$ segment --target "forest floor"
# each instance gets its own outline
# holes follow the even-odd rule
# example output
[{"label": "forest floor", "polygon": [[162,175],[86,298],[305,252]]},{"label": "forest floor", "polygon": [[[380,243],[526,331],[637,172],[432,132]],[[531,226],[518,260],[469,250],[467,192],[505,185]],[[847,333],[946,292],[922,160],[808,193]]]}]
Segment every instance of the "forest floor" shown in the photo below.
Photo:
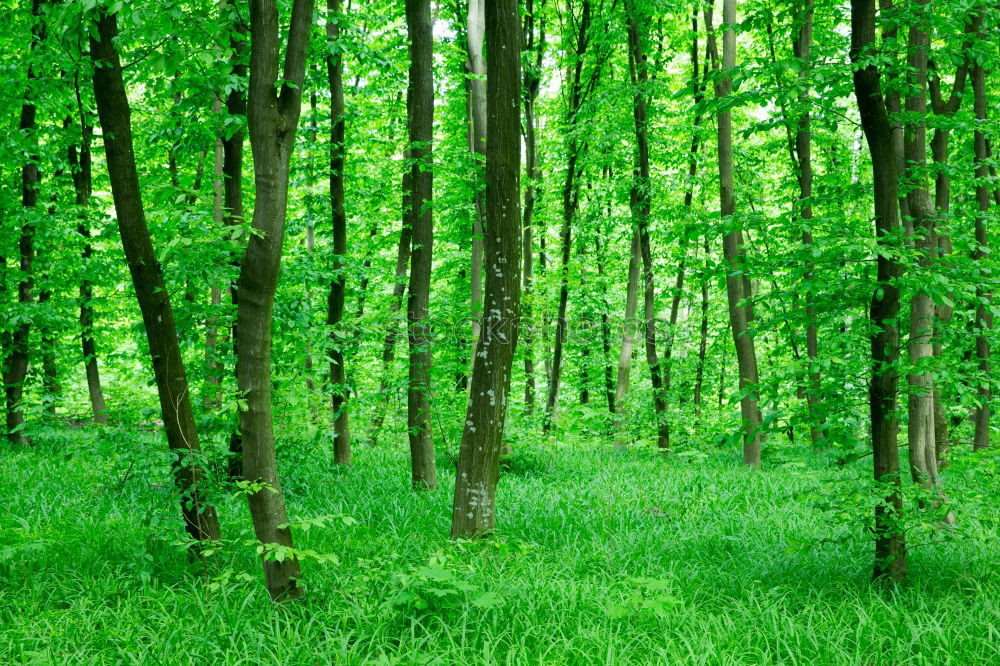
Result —
[{"label": "forest floor", "polygon": [[217,491],[225,541],[203,564],[190,561],[182,545],[165,455],[146,432],[86,429],[49,429],[27,450],[0,449],[0,663],[289,664],[363,663],[408,664],[996,664],[1000,633],[1000,506],[995,460],[957,456],[944,479],[959,519],[956,528],[942,529],[933,517],[910,515],[909,583],[891,592],[870,585],[871,545],[864,535],[872,497],[865,490],[871,458],[838,465],[834,456],[778,449],[758,473],[742,468],[737,451],[680,452],[667,461],[646,449],[618,450],[582,442],[517,447],[501,477],[495,538],[472,543],[447,540],[454,467],[447,455],[438,456],[441,489],[416,494],[409,489],[408,454],[402,447],[356,447],[353,469],[336,468],[326,450],[303,442],[280,446],[284,489],[295,523],[296,547],[315,553],[304,561],[305,600],[276,609],[265,595],[244,499],[231,489]]}]

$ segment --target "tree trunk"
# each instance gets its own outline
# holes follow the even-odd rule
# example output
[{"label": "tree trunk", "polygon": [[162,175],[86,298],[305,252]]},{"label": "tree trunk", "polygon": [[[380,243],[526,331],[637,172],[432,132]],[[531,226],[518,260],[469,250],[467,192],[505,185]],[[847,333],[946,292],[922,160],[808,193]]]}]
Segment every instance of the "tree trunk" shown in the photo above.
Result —
[{"label": "tree trunk", "polygon": [[[974,450],[981,450],[989,447],[989,431],[991,412],[990,402],[992,397],[989,336],[992,328],[992,293],[988,287],[989,273],[985,267],[988,263],[990,254],[988,244],[987,223],[990,205],[990,193],[988,155],[984,127],[987,121],[985,71],[981,60],[976,60],[971,70],[976,122],[974,136],[974,145],[976,168],[976,196],[979,214],[975,218],[976,261],[983,266],[982,273],[983,278],[976,291],[977,306],[975,315],[976,329],[976,356],[980,373],[977,392],[979,402],[975,410],[974,421],[975,425],[973,444]],[[983,16],[986,10],[981,5],[976,18],[978,37],[983,40]]]},{"label": "tree trunk", "polygon": [[657,427],[657,440],[659,452],[666,454],[669,450],[669,429],[663,373],[657,354],[656,337],[655,282],[649,235],[649,222],[651,214],[651,184],[649,158],[647,115],[645,92],[648,78],[646,60],[640,30],[640,19],[633,2],[627,1],[625,5],[629,54],[630,77],[633,88],[633,111],[636,141],[636,159],[630,198],[631,210],[637,226],[643,271],[644,293],[644,336],[647,361],[650,370]]},{"label": "tree trunk", "polygon": [[[907,196],[908,207],[913,220],[913,244],[919,254],[919,268],[923,273],[929,271],[937,245],[934,232],[934,210],[931,202],[926,177],[920,172],[926,169],[926,139],[927,61],[931,35],[920,24],[925,20],[929,0],[917,0],[915,22],[909,29],[907,65],[911,73],[910,93],[905,100],[907,115],[914,119],[906,126],[904,136],[904,154],[907,172],[903,176],[912,184]],[[909,374],[908,423],[909,462],[913,481],[929,487],[937,484],[937,464],[933,400],[934,382],[928,363],[932,355],[932,336],[934,325],[934,305],[929,292],[918,288],[910,297],[909,354],[913,369]]]},{"label": "tree trunk", "polygon": [[[340,328],[345,304],[345,283],[347,240],[345,201],[344,164],[346,153],[343,81],[343,57],[337,44],[336,55],[327,55],[328,82],[331,94],[330,198],[332,213],[335,274],[331,283],[328,300],[328,315],[327,322],[330,327],[331,348],[330,355],[330,379],[332,392],[331,405],[334,424],[334,454],[336,463],[350,465],[351,459],[348,405],[349,393],[345,372],[344,348],[348,338]],[[328,13],[326,27],[328,40],[334,45],[339,37],[339,24],[333,20],[342,18],[342,0],[327,0]]]},{"label": "tree trunk", "polygon": [[192,411],[188,381],[177,337],[173,313],[161,268],[154,252],[144,214],[131,134],[130,109],[122,76],[122,67],[115,43],[118,33],[116,15],[109,15],[103,8],[98,15],[97,35],[90,38],[91,56],[94,60],[93,83],[119,231],[147,336],[167,442],[176,457],[173,470],[176,484],[181,492],[181,508],[188,534],[197,541],[218,540],[220,535],[218,519],[215,508],[206,502],[202,487],[201,451]]},{"label": "tree trunk", "polygon": [[627,285],[622,343],[617,366],[616,385],[614,405],[616,441],[615,446],[619,448],[626,446],[624,435],[625,400],[629,389],[631,363],[633,354],[636,318],[638,303],[639,266],[641,259],[639,233],[636,225],[632,235]]},{"label": "tree trunk", "polygon": [[[732,118],[729,109],[718,113],[718,142],[720,185],[720,209],[723,223],[731,228],[723,236],[723,255],[727,268],[726,283],[731,326],[737,358],[743,427],[743,460],[748,466],[759,467],[761,462],[762,418],[759,406],[759,378],[755,345],[749,325],[753,318],[751,301],[752,295],[746,275],[743,233],[733,218],[736,212],[733,171]],[[731,72],[735,67],[736,36],[733,27],[736,21],[736,0],[724,0],[723,22],[727,27],[724,33],[721,76],[715,83],[716,99],[725,99],[732,94]],[[713,58],[717,60],[714,34],[710,30],[709,37]],[[711,26],[711,7],[706,12],[706,30]]]},{"label": "tree trunk", "polygon": [[531,297],[534,276],[533,265],[533,235],[534,213],[538,177],[537,168],[537,150],[534,111],[539,92],[545,42],[545,26],[544,17],[539,23],[538,45],[535,45],[535,13],[534,0],[526,0],[523,24],[523,42],[526,52],[534,54],[534,65],[525,68],[523,75],[524,99],[525,185],[523,220],[523,288],[522,311],[523,319],[529,323],[523,330],[523,341],[525,380],[525,403],[527,414],[533,414],[536,394],[534,351],[534,332]]},{"label": "tree trunk", "polygon": [[[223,140],[224,161],[223,165],[225,222],[234,232],[233,241],[242,240],[242,230],[237,231],[244,221],[242,194],[243,162],[245,132],[241,129]],[[227,3],[226,7],[231,13],[230,48],[232,52],[231,66],[233,78],[239,82],[246,78],[248,70],[245,59],[247,44],[247,27],[236,8]],[[228,474],[231,479],[243,478],[243,453],[242,434],[237,424],[230,435],[228,469]],[[231,117],[245,117],[247,113],[247,95],[240,86],[233,86],[226,100],[227,113]],[[239,327],[238,318],[232,322],[231,336],[234,355],[239,357]],[[239,301],[238,291],[235,282],[229,286],[229,297],[234,309],[238,309]],[[239,270],[240,258],[235,252],[231,258],[231,264]],[[239,386],[238,362],[233,372]]]},{"label": "tree trunk", "polygon": [[251,37],[248,127],[254,160],[255,200],[251,233],[239,275],[237,318],[238,333],[237,374],[239,394],[246,400],[246,408],[240,411],[240,428],[243,438],[243,475],[250,483],[268,486],[247,495],[256,538],[265,547],[262,556],[266,586],[273,601],[289,599],[301,596],[299,561],[293,556],[280,561],[267,555],[272,548],[292,548],[292,539],[276,464],[271,395],[272,310],[278,280],[286,214],[290,157],[300,113],[302,89],[313,8],[313,0],[294,0],[281,81],[279,88],[280,37],[277,3],[272,0],[250,0],[250,29]]},{"label": "tree trunk", "polygon": [[[899,230],[898,190],[896,161],[891,128],[881,87],[879,69],[870,59],[854,71],[854,88],[862,125],[872,158],[876,239],[881,249],[877,257],[877,282],[870,306],[872,375],[869,391],[874,477],[876,482],[885,486],[884,501],[875,508],[875,557],[872,579],[903,583],[906,572],[905,533],[900,522],[903,509],[899,476],[897,403],[899,342],[898,315],[900,307],[900,293],[896,282],[902,274],[902,266],[892,259],[897,249],[893,237]],[[851,60],[857,64],[870,58],[875,39],[876,17],[874,0],[851,0]]]},{"label": "tree trunk", "polygon": [[487,184],[485,253],[491,268],[486,277],[486,304],[483,330],[478,340],[473,367],[471,390],[457,468],[451,537],[473,537],[490,532],[494,528],[495,496],[513,358],[518,334],[520,307],[520,266],[521,256],[519,184],[520,174],[520,135],[519,100],[521,92],[518,0],[490,0],[486,8],[490,57],[487,67],[489,99],[486,168]]},{"label": "tree trunk", "polygon": [[484,0],[468,0],[467,29],[466,89],[467,95],[468,146],[473,155],[475,179],[473,184],[475,213],[473,220],[472,257],[470,274],[472,337],[474,347],[479,337],[483,312],[482,276],[483,272],[485,202],[480,183],[480,161],[484,159],[486,150],[487,100],[486,67],[483,51],[485,25]]},{"label": "tree trunk", "polygon": [[704,369],[707,347],[709,303],[709,296],[708,287],[709,283],[708,270],[709,252],[710,250],[707,235],[704,240],[703,249],[706,267],[701,279],[701,310],[699,336],[699,348],[693,399],[695,407],[696,418],[700,420],[702,407],[702,395],[704,376]]},{"label": "tree trunk", "polygon": [[[36,108],[33,98],[37,91],[38,74],[33,63],[27,70],[27,87],[20,111],[19,132],[28,137],[31,148],[21,169],[21,185],[22,211],[24,218],[19,239],[20,275],[18,282],[18,302],[23,309],[32,304],[35,223],[34,218],[40,180],[38,141],[36,134]],[[31,317],[24,316],[13,332],[3,378],[5,387],[7,436],[12,444],[28,445],[29,441],[24,432],[25,422],[22,400],[24,383],[26,379],[29,361],[29,341],[31,326]],[[42,0],[32,0],[32,22],[29,54],[34,54],[39,43],[45,39],[46,27],[41,12]]]},{"label": "tree trunk", "polygon": [[379,391],[383,405],[374,418],[371,437],[373,444],[377,444],[387,408],[389,385],[389,373],[395,357],[395,348],[399,333],[396,317],[401,309],[406,288],[412,243],[412,216],[413,210],[410,204],[412,189],[412,169],[408,166],[411,159],[409,149],[404,154],[404,172],[402,176],[402,223],[398,245],[393,290],[390,301],[390,315],[388,319],[388,328],[384,338],[382,352],[382,377]]},{"label": "tree trunk", "polygon": [[582,97],[581,81],[584,57],[589,43],[589,29],[591,18],[590,0],[583,0],[575,52],[575,62],[573,70],[567,114],[568,125],[567,152],[567,170],[562,193],[563,215],[560,233],[561,253],[559,298],[555,338],[546,404],[544,431],[549,432],[555,420],[560,384],[565,339],[567,334],[568,276],[571,247],[572,225],[579,199],[577,176],[580,148],[575,134]]},{"label": "tree trunk", "polygon": [[409,46],[410,64],[407,103],[410,150],[413,161],[411,169],[412,243],[407,305],[408,340],[410,355],[408,397],[408,425],[411,456],[411,481],[414,488],[434,489],[437,485],[431,418],[431,338],[428,317],[433,235],[433,190],[432,153],[434,96],[432,72],[433,56],[432,20],[429,0],[406,0],[405,4]]}]

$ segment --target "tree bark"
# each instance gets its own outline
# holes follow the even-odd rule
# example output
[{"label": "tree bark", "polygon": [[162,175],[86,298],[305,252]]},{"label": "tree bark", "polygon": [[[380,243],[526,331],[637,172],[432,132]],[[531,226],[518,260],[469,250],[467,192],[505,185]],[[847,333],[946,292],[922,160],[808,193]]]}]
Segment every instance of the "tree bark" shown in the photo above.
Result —
[{"label": "tree bark", "polygon": [[[242,241],[242,230],[238,229],[245,222],[242,196],[243,161],[245,132],[241,121],[247,114],[247,96],[240,86],[233,86],[226,100],[227,113],[232,118],[239,118],[238,130],[223,139],[223,159],[225,224],[233,230],[233,242]],[[231,13],[232,26],[230,35],[231,67],[233,78],[239,81],[246,79],[248,71],[246,60],[247,38],[247,27],[234,7],[227,5]],[[228,469],[228,474],[231,479],[243,478],[243,451],[242,434],[237,424],[230,435]],[[238,318],[232,322],[231,336],[234,355],[239,357],[239,327]],[[229,297],[233,307],[238,310],[239,300],[236,282],[229,286]],[[239,270],[240,258],[235,252],[230,260],[233,266]],[[233,372],[239,386],[238,362]]]},{"label": "tree bark", "polygon": [[[27,87],[20,111],[18,130],[28,137],[31,148],[21,169],[21,209],[23,220],[18,245],[20,276],[18,280],[18,302],[21,308],[27,308],[33,301],[33,275],[35,220],[39,185],[41,178],[39,167],[38,142],[36,135],[36,106],[33,99],[37,91],[38,70],[32,61],[27,71]],[[22,318],[13,333],[3,379],[5,388],[7,437],[12,444],[28,445],[29,441],[24,431],[26,425],[22,403],[23,389],[29,365],[31,320],[26,313],[22,313]],[[29,59],[32,59],[39,44],[45,39],[46,27],[41,14],[42,0],[32,0],[31,12],[32,20]]]},{"label": "tree bark", "polygon": [[535,9],[534,0],[526,0],[522,43],[529,54],[534,54],[534,65],[525,68],[523,75],[524,99],[525,185],[523,217],[523,282],[522,317],[529,324],[521,331],[523,339],[525,382],[525,402],[527,414],[532,414],[534,410],[536,388],[535,375],[534,346],[535,341],[531,297],[534,276],[533,257],[533,230],[537,183],[538,179],[536,130],[534,117],[535,107],[539,92],[545,42],[545,27],[544,16],[539,22],[539,31],[537,47],[535,43]]},{"label": "tree bark", "polygon": [[480,161],[485,159],[487,123],[487,97],[486,66],[483,51],[485,25],[484,0],[468,0],[467,23],[467,53],[466,68],[468,123],[468,146],[473,156],[475,180],[473,184],[475,212],[473,220],[472,257],[470,274],[472,337],[474,346],[479,338],[483,313],[483,275],[485,202],[480,183]]},{"label": "tree bark", "polygon": [[313,9],[313,0],[294,0],[283,68],[279,79],[280,41],[277,3],[272,0],[250,0],[250,73],[248,108],[248,127],[254,160],[255,202],[250,236],[238,279],[237,324],[238,328],[237,377],[240,396],[245,400],[246,408],[240,411],[240,429],[243,439],[243,475],[250,483],[267,485],[247,495],[257,540],[265,547],[262,556],[266,586],[273,601],[291,599],[301,595],[299,561],[293,556],[279,560],[268,557],[268,550],[275,547],[292,548],[292,539],[276,464],[271,401],[271,347],[273,305],[278,280],[286,214],[290,157],[301,109],[301,97]]},{"label": "tree bark", "polygon": [[564,346],[567,333],[568,275],[571,246],[572,226],[579,199],[577,176],[580,148],[575,132],[578,122],[578,115],[582,102],[582,92],[581,83],[583,63],[590,39],[591,6],[589,0],[583,0],[575,50],[575,61],[573,69],[567,113],[568,128],[567,147],[567,170],[562,192],[563,216],[560,233],[561,253],[559,298],[555,338],[546,404],[546,412],[543,430],[548,433],[555,421],[561,376]]},{"label": "tree bark", "polygon": [[640,19],[633,0],[626,0],[625,6],[629,52],[629,65],[630,77],[633,88],[633,111],[636,142],[636,158],[630,197],[632,214],[637,226],[642,264],[644,288],[644,337],[647,362],[650,371],[657,428],[657,443],[660,453],[667,454],[669,450],[669,429],[663,373],[658,357],[656,343],[655,278],[650,246],[649,223],[651,212],[651,180],[650,176],[647,115],[645,92],[648,78],[646,60],[640,30]]},{"label": "tree bark", "polygon": [[493,530],[495,518],[495,496],[514,350],[517,342],[520,310],[520,266],[521,256],[519,184],[520,176],[520,135],[519,100],[521,92],[518,0],[489,0],[486,7],[487,36],[490,53],[488,64],[488,120],[486,170],[487,175],[485,254],[490,269],[487,273],[484,327],[477,343],[470,394],[457,469],[451,538],[480,536]]},{"label": "tree bark", "polygon": [[122,76],[122,67],[115,43],[118,34],[117,17],[101,9],[99,15],[96,35],[90,38],[91,57],[94,61],[93,83],[119,231],[147,336],[163,421],[169,447],[176,457],[173,471],[176,484],[181,492],[181,508],[188,534],[197,541],[218,540],[220,535],[218,519],[215,508],[206,502],[203,489],[199,485],[203,480],[201,451],[192,411],[188,381],[177,337],[173,312],[160,265],[156,258],[143,210],[132,139],[129,104]]},{"label": "tree bark", "polygon": [[[974,411],[974,428],[973,448],[978,451],[989,447],[989,428],[990,424],[992,391],[989,337],[992,327],[992,292],[987,286],[989,273],[985,267],[988,263],[990,255],[987,230],[987,223],[990,207],[989,158],[984,127],[987,119],[985,71],[981,60],[976,60],[971,69],[975,119],[974,146],[976,169],[976,196],[978,211],[975,221],[976,261],[983,266],[982,273],[983,278],[976,290],[977,305],[975,314],[976,340],[976,356],[980,374],[977,391],[979,403]],[[977,14],[977,32],[980,39],[984,38],[982,23],[986,7],[981,5]]]},{"label": "tree bark", "polygon": [[900,523],[903,508],[899,475],[897,403],[899,342],[898,315],[900,307],[900,293],[896,283],[904,270],[893,258],[897,249],[893,238],[899,231],[898,191],[896,161],[892,132],[881,87],[879,68],[871,60],[875,39],[876,17],[874,0],[851,0],[851,59],[857,67],[853,74],[855,94],[863,129],[872,158],[876,241],[880,247],[877,258],[877,281],[870,305],[872,374],[869,391],[874,479],[885,487],[884,501],[875,508],[875,557],[872,579],[902,583],[906,574],[906,553],[905,534]]},{"label": "tree bark", "polygon": [[[916,23],[909,28],[907,65],[910,72],[910,92],[905,101],[907,115],[913,119],[906,124],[904,135],[905,178],[911,185],[906,195],[909,211],[913,219],[913,244],[918,253],[919,271],[926,272],[930,267],[938,245],[934,236],[934,211],[925,176],[921,173],[926,166],[927,61],[931,35],[923,26],[930,0],[918,0],[915,7]],[[932,356],[932,336],[934,325],[934,306],[930,293],[918,287],[910,297],[909,354],[913,368],[908,376],[909,391],[908,404],[908,446],[911,475],[914,481],[929,488],[937,484],[937,464],[933,399],[934,383],[928,363]]]},{"label": "tree bark", "polygon": [[411,481],[414,488],[434,489],[437,485],[431,418],[431,339],[428,318],[433,236],[433,188],[432,155],[434,95],[433,86],[433,42],[430,0],[406,0],[405,4],[409,46],[410,63],[407,107],[410,148],[413,163],[411,168],[412,244],[407,306],[408,339],[410,355],[408,397],[408,425],[411,456]]},{"label": "tree bark", "polygon": [[[752,296],[745,270],[745,253],[742,229],[734,218],[736,211],[734,188],[731,111],[725,110],[718,113],[718,142],[720,185],[720,209],[722,220],[731,229],[723,236],[723,254],[727,269],[726,279],[730,321],[737,357],[743,428],[743,459],[746,466],[759,467],[761,462],[762,418],[759,406],[759,377],[755,345],[750,325],[753,318],[751,302]],[[735,67],[736,36],[733,27],[736,21],[736,0],[724,0],[723,22],[727,27],[724,33],[721,76],[715,83],[715,96],[721,100],[730,96],[732,92],[731,72]],[[714,33],[708,30],[713,59],[717,60]],[[706,30],[711,26],[711,7],[706,12]]]},{"label": "tree bark", "polygon": [[332,21],[342,16],[342,0],[327,0],[328,13],[326,27],[327,37],[335,54],[327,55],[328,82],[331,94],[331,147],[329,180],[333,227],[333,248],[336,271],[329,290],[327,323],[330,327],[331,348],[330,355],[330,379],[332,391],[331,406],[334,423],[334,447],[335,463],[349,465],[351,460],[348,402],[349,394],[345,372],[344,347],[348,338],[340,328],[345,302],[347,236],[345,202],[344,164],[345,160],[345,130],[343,78],[343,61],[339,43],[339,24]]}]

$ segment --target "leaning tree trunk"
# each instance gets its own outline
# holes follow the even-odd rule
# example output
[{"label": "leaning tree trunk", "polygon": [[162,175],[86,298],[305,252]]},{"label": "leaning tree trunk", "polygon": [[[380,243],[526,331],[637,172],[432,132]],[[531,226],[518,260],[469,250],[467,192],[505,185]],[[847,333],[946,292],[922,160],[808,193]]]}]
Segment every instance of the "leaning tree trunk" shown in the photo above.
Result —
[{"label": "leaning tree trunk", "polygon": [[431,389],[431,338],[428,318],[433,236],[433,189],[432,156],[434,90],[433,85],[433,42],[430,0],[405,0],[407,26],[410,42],[409,48],[410,62],[407,106],[410,149],[413,162],[411,170],[412,244],[407,306],[408,339],[410,355],[408,398],[408,424],[411,459],[411,481],[414,488],[436,489],[437,480],[432,433],[430,393]]},{"label": "leaning tree trunk", "polygon": [[[37,92],[38,71],[33,62],[28,66],[28,85],[20,111],[19,132],[28,137],[31,148],[21,169],[21,191],[23,222],[19,239],[20,275],[18,282],[18,303],[23,309],[33,302],[33,288],[32,265],[34,258],[35,210],[37,203],[40,174],[38,162],[36,127],[36,106],[32,98]],[[3,380],[5,386],[7,438],[13,443],[25,445],[29,442],[24,432],[25,422],[22,404],[23,390],[29,363],[29,341],[31,326],[31,318],[23,317],[11,336],[9,355],[6,362]],[[29,58],[33,57],[39,43],[45,39],[46,28],[41,13],[42,0],[33,0],[31,10],[32,22]]]},{"label": "leaning tree trunk", "polygon": [[518,333],[520,306],[520,266],[521,256],[519,184],[520,176],[520,135],[519,100],[521,92],[518,5],[516,0],[489,0],[486,9],[487,36],[490,52],[487,70],[489,99],[486,168],[487,179],[485,256],[491,269],[487,274],[484,326],[478,341],[474,361],[470,396],[457,468],[451,538],[478,536],[494,529],[495,496],[513,359]]},{"label": "leaning tree trunk", "polygon": [[884,500],[875,509],[875,557],[872,579],[903,582],[906,572],[905,533],[900,522],[902,513],[899,473],[897,404],[899,341],[898,317],[900,306],[900,294],[897,282],[904,270],[893,258],[897,250],[894,236],[899,233],[898,182],[892,132],[881,87],[879,69],[870,59],[875,40],[876,20],[874,0],[851,0],[851,60],[859,66],[853,73],[855,93],[863,130],[871,153],[874,191],[875,233],[880,250],[877,254],[877,282],[870,305],[872,373],[869,391],[874,477],[876,482],[885,486]]},{"label": "leaning tree trunk", "polygon": [[631,364],[634,348],[635,328],[638,300],[639,265],[641,261],[639,234],[637,227],[633,230],[632,236],[627,284],[622,342],[618,360],[614,403],[615,423],[614,429],[616,434],[615,446],[620,448],[626,445],[625,433],[623,432],[625,419],[625,401],[629,388]]},{"label": "leaning tree trunk", "polygon": [[[743,460],[748,466],[759,467],[761,462],[762,418],[759,406],[759,377],[755,345],[750,326],[752,315],[750,301],[752,297],[746,277],[745,254],[743,234],[734,217],[736,213],[734,186],[731,111],[725,110],[718,113],[718,157],[720,181],[720,208],[722,220],[731,229],[723,236],[723,254],[727,269],[726,282],[731,326],[737,358],[743,427]],[[736,38],[734,28],[736,20],[736,0],[724,0],[723,22],[727,27],[723,36],[722,71],[715,84],[716,99],[724,100],[732,94],[731,72],[735,67]],[[711,7],[706,12],[706,30],[711,26]],[[714,58],[716,52],[714,34],[709,32]]]},{"label": "leaning tree trunk", "polygon": [[[79,152],[74,144],[68,145],[67,154],[75,195],[74,203],[77,207],[78,223],[77,230],[83,239],[82,259],[86,276],[92,266],[93,247],[90,241],[90,229],[88,219],[88,210],[92,189],[92,157],[91,148],[92,130],[83,107],[78,79],[74,83],[80,121],[81,137]],[[84,277],[79,287],[80,303],[79,317],[82,353],[93,419],[97,423],[108,423],[108,415],[100,378],[94,329],[93,288],[90,278]],[[67,129],[72,123],[68,116],[64,122]]]},{"label": "leaning tree trunk", "polygon": [[[333,225],[333,248],[335,263],[335,273],[330,285],[327,322],[330,327],[331,346],[330,355],[330,379],[332,391],[331,406],[334,423],[334,454],[336,463],[350,465],[351,457],[348,406],[349,393],[345,372],[344,347],[348,341],[340,327],[344,311],[345,299],[347,236],[345,202],[344,164],[345,160],[345,130],[343,76],[343,58],[338,44],[327,57],[328,82],[331,94],[331,147],[329,183]],[[342,13],[342,0],[327,0],[327,38],[334,45],[339,37],[339,21]]]},{"label": "leaning tree trunk", "polygon": [[642,263],[644,290],[644,336],[647,361],[650,371],[657,428],[658,449],[665,455],[669,450],[669,428],[663,372],[658,358],[656,340],[655,280],[649,234],[649,223],[651,215],[651,184],[649,158],[647,111],[645,92],[648,76],[639,20],[634,3],[628,0],[625,5],[631,82],[633,87],[633,111],[636,142],[636,160],[630,197],[632,213],[637,225]]},{"label": "leaning tree trunk", "polygon": [[206,501],[202,484],[201,451],[191,405],[188,381],[178,341],[173,312],[160,265],[153,248],[143,209],[132,139],[129,103],[123,81],[121,61],[115,45],[118,33],[116,16],[101,9],[99,15],[96,36],[90,38],[91,57],[94,61],[93,81],[96,103],[100,120],[112,193],[120,235],[145,329],[159,397],[162,419],[169,447],[176,457],[173,471],[176,484],[181,492],[181,507],[187,531],[197,541],[218,540],[220,533],[216,509]]},{"label": "leaning tree trunk", "polygon": [[[989,337],[992,326],[992,293],[987,286],[989,273],[986,269],[990,253],[988,245],[987,222],[990,204],[988,153],[984,128],[987,118],[986,103],[985,70],[980,60],[972,66],[972,83],[974,98],[974,111],[977,122],[974,134],[974,146],[976,166],[976,196],[979,212],[975,219],[976,261],[981,265],[983,278],[976,291],[977,304],[975,316],[976,328],[976,356],[980,373],[977,390],[979,403],[975,410],[974,418],[975,426],[973,444],[974,450],[989,448],[989,431],[991,411],[990,403],[992,396],[990,370],[991,372]],[[985,8],[981,7],[977,18],[979,37],[983,39],[982,24]]]},{"label": "leaning tree trunk", "polygon": [[250,80],[248,92],[248,127],[254,160],[255,200],[251,233],[241,268],[238,283],[237,325],[239,334],[237,360],[238,389],[247,406],[239,414],[243,445],[243,475],[249,483],[263,486],[247,496],[257,541],[264,545],[262,556],[266,586],[273,601],[301,596],[299,561],[293,556],[280,559],[268,554],[272,549],[292,548],[292,539],[276,464],[271,395],[272,311],[278,279],[286,215],[290,159],[301,108],[301,96],[313,8],[313,0],[294,0],[281,82],[279,87],[280,35],[277,3],[272,0],[252,0],[250,6]]}]

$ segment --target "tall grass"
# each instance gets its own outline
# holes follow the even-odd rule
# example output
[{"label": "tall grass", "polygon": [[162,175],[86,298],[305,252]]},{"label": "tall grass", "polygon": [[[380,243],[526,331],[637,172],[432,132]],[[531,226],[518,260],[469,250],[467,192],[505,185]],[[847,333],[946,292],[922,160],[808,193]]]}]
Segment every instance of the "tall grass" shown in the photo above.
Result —
[{"label": "tall grass", "polygon": [[324,449],[305,442],[284,442],[282,478],[293,519],[329,517],[295,533],[296,546],[321,555],[304,561],[305,601],[277,608],[264,592],[244,499],[227,488],[216,489],[225,542],[204,564],[191,560],[181,543],[173,488],[159,443],[121,430],[52,430],[42,433],[34,449],[0,449],[0,663],[287,664],[365,663],[404,664],[996,664],[1000,635],[1000,554],[995,483],[976,459],[954,463],[944,479],[960,519],[956,530],[914,517],[908,586],[888,591],[869,585],[871,549],[865,535],[865,461],[839,466],[829,457],[795,451],[785,463],[774,455],[761,473],[744,470],[732,450],[677,455],[666,461],[644,448],[618,452],[591,442],[520,444],[500,478],[497,532],[492,539],[472,543],[447,541],[454,468],[446,454],[441,456],[442,484],[438,491],[415,493],[409,489],[408,455],[399,442],[356,449],[353,469],[337,469]]}]

